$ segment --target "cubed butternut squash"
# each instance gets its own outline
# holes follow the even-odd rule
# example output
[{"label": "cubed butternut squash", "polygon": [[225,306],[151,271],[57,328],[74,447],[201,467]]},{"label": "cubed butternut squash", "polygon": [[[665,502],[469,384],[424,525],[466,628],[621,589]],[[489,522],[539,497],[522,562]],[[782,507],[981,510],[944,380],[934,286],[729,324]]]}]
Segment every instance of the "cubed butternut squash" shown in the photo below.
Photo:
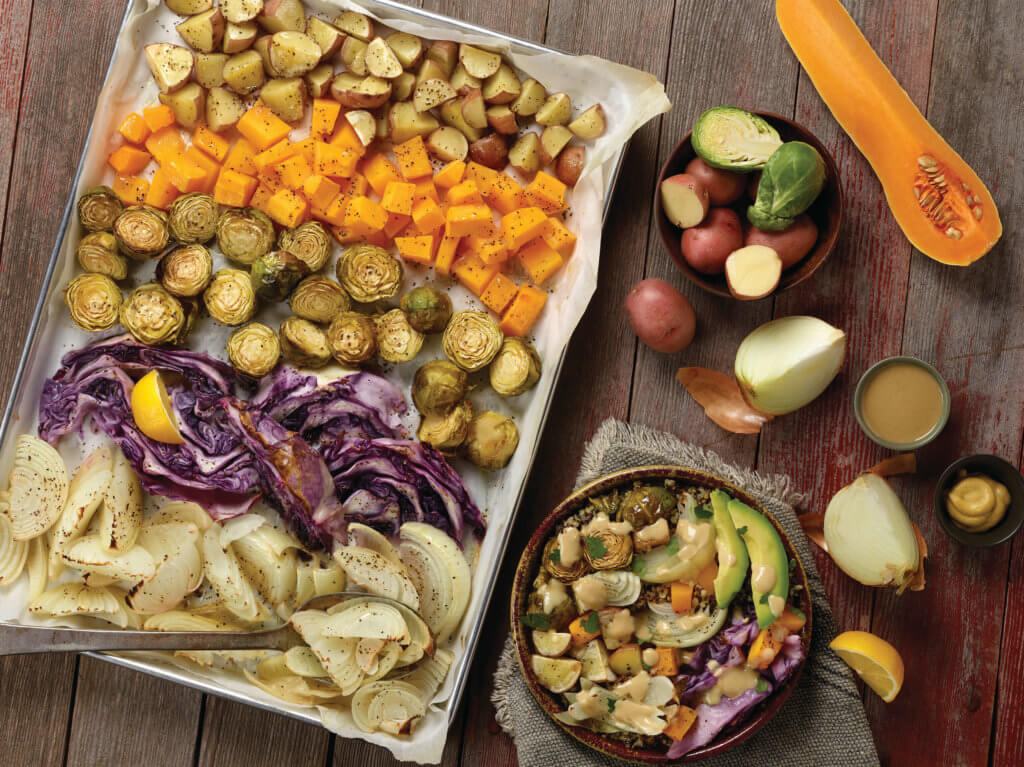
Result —
[{"label": "cubed butternut squash", "polygon": [[220,163],[224,162],[231,146],[230,142],[222,136],[214,132],[205,126],[201,125],[196,128],[193,136],[192,143],[216,161]]},{"label": "cubed butternut squash", "polygon": [[108,162],[118,175],[125,176],[130,176],[139,174],[147,167],[152,158],[150,153],[129,145],[123,145],[113,152],[108,158]]},{"label": "cubed butternut squash", "polygon": [[160,166],[165,170],[174,186],[182,193],[200,192],[204,189],[209,180],[207,172],[183,154],[179,154]]},{"label": "cubed butternut squash", "polygon": [[223,205],[233,207],[247,207],[258,185],[258,179],[223,168],[218,177],[214,189],[214,200]]},{"label": "cubed butternut squash", "polygon": [[714,582],[718,573],[718,565],[716,561],[712,560],[700,572],[697,577],[696,582],[706,593],[711,594],[715,593]]},{"label": "cubed butternut squash", "polygon": [[486,264],[499,266],[508,260],[509,253],[502,238],[493,236],[483,237],[473,235],[465,238],[462,242],[466,247]]},{"label": "cubed butternut squash", "polygon": [[258,171],[262,171],[267,168],[272,167],[292,156],[296,153],[295,144],[287,139],[283,139],[255,155],[253,161]]},{"label": "cubed butternut squash", "polygon": [[350,178],[354,173],[360,157],[350,149],[341,148],[322,142],[316,142],[313,149],[313,171],[318,174],[338,178]]},{"label": "cubed butternut squash", "polygon": [[201,151],[196,146],[192,145],[187,148],[184,153],[184,157],[203,170],[204,177],[200,191],[207,193],[211,193],[215,184],[221,168],[220,164]]},{"label": "cubed butternut squash", "polygon": [[414,184],[398,181],[389,181],[382,195],[381,206],[391,213],[412,217],[415,188]]},{"label": "cubed butternut squash", "polygon": [[365,154],[366,148],[350,123],[346,120],[340,120],[336,131],[327,143],[342,149],[350,149],[360,157]]},{"label": "cubed butternut squash", "polygon": [[446,215],[446,221],[447,225],[446,234],[457,237],[473,235],[487,236],[493,229],[493,219],[490,209],[482,205],[456,205],[449,208]]},{"label": "cubed butternut squash", "polygon": [[307,179],[314,174],[312,169],[306,159],[302,154],[296,154],[288,158],[277,164],[277,169],[284,184],[287,188],[295,190],[301,189]]},{"label": "cubed butternut squash", "polygon": [[486,195],[491,186],[500,174],[499,172],[475,162],[471,161],[467,165],[465,170],[464,179],[471,179],[476,183],[482,194]]},{"label": "cubed butternut squash", "polygon": [[348,193],[353,196],[366,196],[370,188],[369,184],[365,177],[359,173],[354,173],[349,180]]},{"label": "cubed butternut squash", "polygon": [[664,676],[675,677],[679,672],[680,661],[678,648],[660,646],[654,648],[658,654],[658,660],[656,664],[648,670],[651,676]]},{"label": "cubed butternut squash", "polygon": [[696,710],[685,705],[679,707],[676,713],[665,729],[662,734],[673,740],[681,740],[691,728],[697,719],[697,714]]},{"label": "cubed butternut squash", "polygon": [[453,237],[446,234],[442,238],[439,245],[434,265],[435,272],[439,275],[447,277],[451,275],[456,254],[461,238],[457,237]]},{"label": "cubed butternut squash", "polygon": [[480,295],[481,302],[495,313],[500,315],[508,306],[516,295],[518,288],[516,283],[498,271],[493,277]]},{"label": "cubed butternut squash", "polygon": [[[388,211],[388,220],[382,231],[385,236],[392,239],[401,234],[410,227],[412,220],[411,215],[406,215]],[[403,236],[417,236],[413,232]]]},{"label": "cubed butternut squash", "polygon": [[388,184],[392,182],[401,182],[405,181],[398,168],[385,155],[377,153],[365,158],[362,165],[362,173],[371,187],[378,196],[383,196]]},{"label": "cubed butternut squash", "polygon": [[567,187],[560,180],[540,170],[534,178],[525,188],[525,195],[530,204],[541,208],[545,213],[552,214],[558,213],[567,209],[566,194]]},{"label": "cubed butternut squash", "polygon": [[388,221],[388,214],[379,204],[366,197],[354,197],[348,204],[346,212],[344,228],[353,234],[367,237],[381,231]]},{"label": "cubed butternut squash", "polygon": [[118,175],[115,178],[112,188],[115,193],[124,204],[129,206],[140,205],[144,203],[150,186],[148,181],[133,175],[125,176]]},{"label": "cubed butternut squash", "polygon": [[678,614],[687,614],[691,612],[694,589],[694,584],[689,582],[679,581],[671,583],[670,590],[670,598],[673,611]]},{"label": "cubed butternut squash", "polygon": [[465,180],[450,188],[445,195],[445,201],[450,205],[469,205],[473,204],[478,205],[483,204],[483,198],[474,180]]},{"label": "cubed butternut squash", "polygon": [[275,193],[270,188],[263,184],[259,183],[249,203],[249,207],[259,210],[269,216],[269,203]]},{"label": "cubed butternut squash", "polygon": [[516,255],[525,270],[535,284],[541,285],[559,270],[563,264],[563,257],[555,250],[541,237],[530,242],[518,251]]},{"label": "cubed butternut squash", "polygon": [[274,194],[287,188],[283,181],[279,170],[277,166],[273,166],[259,171],[257,177],[261,183],[266,185]]},{"label": "cubed butternut squash", "polygon": [[412,218],[418,230],[421,234],[431,233],[445,224],[445,217],[437,203],[430,198],[421,200],[414,205],[412,211]]},{"label": "cubed butternut squash", "polygon": [[570,623],[569,628],[573,646],[579,647],[584,645],[596,638],[600,635],[600,623],[598,617],[595,612],[591,611],[579,616]]},{"label": "cubed butternut squash", "polygon": [[415,183],[414,202],[426,199],[430,199],[439,204],[440,204],[440,198],[438,194],[432,178],[427,177]]},{"label": "cubed butternut squash", "polygon": [[394,152],[399,170],[406,180],[413,180],[432,175],[432,166],[422,137],[418,135],[394,147]]},{"label": "cubed butternut squash", "polygon": [[526,206],[526,197],[523,189],[516,181],[506,174],[500,172],[493,181],[485,197],[488,204],[500,214],[506,215],[515,210]]},{"label": "cubed butternut squash", "polygon": [[134,144],[139,145],[143,144],[152,131],[141,114],[135,113],[131,113],[124,119],[118,127],[119,133],[128,141]]},{"label": "cubed butternut squash", "polygon": [[169,106],[162,104],[156,104],[143,109],[142,115],[144,120],[149,128],[151,133],[155,133],[164,128],[171,126],[175,124],[175,118],[173,110]]},{"label": "cubed butternut squash", "polygon": [[161,165],[165,165],[176,157],[182,154],[185,149],[185,144],[177,128],[172,125],[164,127],[152,132],[145,142],[146,149]]},{"label": "cubed butternut squash", "polygon": [[534,325],[539,317],[547,300],[547,294],[533,285],[521,285],[515,297],[505,311],[499,324],[502,331],[509,336],[522,337],[527,335]]},{"label": "cubed butternut squash", "polygon": [[760,669],[765,669],[772,663],[782,646],[782,641],[772,629],[772,625],[761,630],[753,642],[748,653],[747,663],[751,668]]},{"label": "cubed butternut squash", "polygon": [[258,149],[262,151],[274,145],[289,135],[291,127],[279,117],[261,101],[257,101],[240,119],[236,125],[237,130]]},{"label": "cubed butternut squash", "polygon": [[455,277],[469,290],[478,297],[482,294],[491,280],[500,270],[499,265],[487,265],[475,255],[469,254],[460,257],[455,261],[452,271]]},{"label": "cubed butternut squash", "polygon": [[317,98],[313,100],[312,118],[310,134],[312,138],[321,141],[327,141],[334,133],[335,128],[341,109],[340,103],[331,99]]},{"label": "cubed butternut squash", "polygon": [[167,210],[173,202],[180,194],[179,190],[175,187],[167,171],[159,167],[155,172],[150,184],[145,201],[147,205],[163,210]]},{"label": "cubed butternut squash", "polygon": [[280,225],[289,228],[293,228],[303,223],[308,213],[308,201],[299,193],[289,189],[284,189],[274,194],[267,204],[267,215],[274,221]]},{"label": "cubed butternut squash", "polygon": [[556,217],[549,217],[545,225],[542,235],[543,239],[555,250],[561,254],[563,258],[568,258],[573,252],[577,239],[576,235],[568,229],[560,219]]},{"label": "cubed butternut squash", "polygon": [[543,210],[538,207],[528,207],[515,210],[503,216],[501,220],[501,232],[509,250],[514,252],[541,235],[546,223],[547,217]]},{"label": "cubed butternut squash", "polygon": [[782,614],[774,623],[780,626],[791,633],[797,633],[801,631],[806,622],[806,616],[797,608],[787,604]]},{"label": "cubed butternut squash", "polygon": [[448,163],[434,176],[433,180],[436,186],[447,189],[451,188],[462,181],[466,168],[466,162],[457,160]]},{"label": "cubed butternut squash", "polygon": [[307,177],[304,182],[302,190],[304,195],[310,203],[311,208],[325,211],[330,204],[341,191],[340,185],[325,176],[313,174]]},{"label": "cubed butternut squash", "polygon": [[429,235],[411,237],[396,237],[394,241],[400,255],[404,260],[425,265],[430,265],[433,259],[433,236]]},{"label": "cubed butternut squash", "polygon": [[325,220],[329,223],[337,227],[344,227],[347,207],[351,197],[345,193],[341,193],[330,202],[325,211]]},{"label": "cubed butternut squash", "polygon": [[254,161],[257,152],[251,143],[245,137],[240,137],[235,141],[224,160],[223,167],[238,173],[251,176],[256,176],[259,170]]}]

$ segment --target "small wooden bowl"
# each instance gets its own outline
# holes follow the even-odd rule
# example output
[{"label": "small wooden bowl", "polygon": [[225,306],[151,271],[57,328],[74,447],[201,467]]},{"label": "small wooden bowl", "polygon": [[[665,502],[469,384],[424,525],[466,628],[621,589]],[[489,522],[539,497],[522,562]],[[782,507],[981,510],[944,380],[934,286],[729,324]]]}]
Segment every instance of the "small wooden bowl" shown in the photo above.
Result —
[{"label": "small wooden bowl", "polygon": [[[803,141],[816,149],[823,159],[826,169],[825,186],[819,196],[806,212],[818,227],[818,239],[813,249],[800,262],[784,272],[777,288],[767,298],[797,285],[809,278],[824,262],[834,249],[841,225],[843,210],[843,200],[837,168],[833,157],[819,140],[803,127],[785,117],[767,112],[753,112],[769,122],[778,132],[783,141]],[[662,207],[660,189],[665,178],[684,172],[686,166],[696,155],[691,143],[691,134],[687,134],[671,154],[662,169],[654,197],[654,214],[663,245],[678,267],[690,281],[707,291],[720,296],[732,297],[724,275],[706,275],[695,270],[686,262],[681,250],[681,230],[669,221]],[[747,226],[745,210],[752,203],[745,192],[738,202],[730,206],[738,212],[742,223]]]},{"label": "small wooden bowl", "polygon": [[[528,686],[538,703],[560,727],[582,743],[604,754],[633,763],[648,764],[691,763],[725,752],[749,738],[766,724],[779,710],[797,685],[809,652],[812,626],[812,605],[807,577],[800,559],[784,529],[755,499],[718,476],[694,469],[676,466],[646,466],[616,472],[597,479],[566,498],[546,517],[533,534],[517,565],[511,599],[511,624],[518,662]],[[566,707],[560,697],[542,686],[531,668],[531,641],[521,619],[526,610],[532,583],[536,576],[545,544],[557,525],[583,507],[590,498],[636,481],[654,481],[672,479],[680,482],[724,491],[763,514],[778,532],[790,558],[797,562],[793,581],[803,587],[797,593],[798,607],[808,618],[800,634],[805,653],[803,659],[784,686],[762,701],[740,720],[729,725],[708,744],[674,760],[667,758],[667,748],[660,750],[631,748],[621,741],[601,735],[581,726],[569,726],[553,717]]]}]

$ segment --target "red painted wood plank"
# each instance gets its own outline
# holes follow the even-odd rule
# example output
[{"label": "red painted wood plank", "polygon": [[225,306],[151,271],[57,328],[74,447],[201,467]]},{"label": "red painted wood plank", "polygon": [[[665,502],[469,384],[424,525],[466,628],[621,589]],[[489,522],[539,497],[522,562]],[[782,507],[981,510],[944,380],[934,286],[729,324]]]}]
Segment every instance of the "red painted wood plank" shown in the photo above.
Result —
[{"label": "red painted wood plank", "polygon": [[5,228],[5,216],[10,184],[10,175],[21,102],[23,79],[31,16],[32,0],[0,0],[0,18],[3,22],[0,26],[0,242],[2,242]]}]

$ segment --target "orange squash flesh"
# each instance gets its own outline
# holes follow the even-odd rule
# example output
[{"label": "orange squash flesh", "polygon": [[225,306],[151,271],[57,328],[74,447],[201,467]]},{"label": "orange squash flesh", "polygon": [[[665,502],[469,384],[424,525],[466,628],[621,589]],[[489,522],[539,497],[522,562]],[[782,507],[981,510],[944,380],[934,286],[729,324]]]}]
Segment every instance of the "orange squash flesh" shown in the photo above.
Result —
[{"label": "orange squash flesh", "polygon": [[938,262],[965,267],[984,256],[1000,238],[1003,229],[993,198],[979,177],[927,121],[877,55],[838,0],[776,0],[776,13],[782,32],[833,115],[867,159],[879,178],[898,224],[914,247]]}]

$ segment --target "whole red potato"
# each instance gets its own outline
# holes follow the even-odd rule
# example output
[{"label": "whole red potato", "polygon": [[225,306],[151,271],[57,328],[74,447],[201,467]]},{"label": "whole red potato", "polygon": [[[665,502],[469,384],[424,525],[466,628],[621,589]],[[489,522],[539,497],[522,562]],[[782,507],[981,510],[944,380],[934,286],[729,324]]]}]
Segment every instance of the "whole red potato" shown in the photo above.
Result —
[{"label": "whole red potato", "polygon": [[726,259],[734,251],[743,246],[743,230],[739,217],[736,212],[728,208],[713,208],[699,225],[684,230],[681,236],[681,249],[684,259],[693,269],[704,274],[715,275],[723,272]]},{"label": "whole red potato", "polygon": [[630,319],[630,323],[641,342],[657,352],[676,353],[686,348],[693,339],[696,327],[696,317],[692,306],[684,295],[667,283],[659,279],[650,278],[642,281],[636,285],[626,298],[625,307]]},{"label": "whole red potato", "polygon": [[[764,231],[751,226],[748,230],[744,241],[744,245],[765,245],[775,250],[782,260],[784,269],[788,269],[801,261],[815,246],[818,236],[818,230],[813,220],[806,214],[800,214],[787,229],[780,231]],[[684,235],[693,230],[687,230]]]},{"label": "whole red potato", "polygon": [[739,198],[745,191],[747,180],[745,175],[713,167],[698,156],[689,162],[683,172],[692,176],[703,183],[708,192],[710,204],[714,206],[723,206],[731,204]]}]

